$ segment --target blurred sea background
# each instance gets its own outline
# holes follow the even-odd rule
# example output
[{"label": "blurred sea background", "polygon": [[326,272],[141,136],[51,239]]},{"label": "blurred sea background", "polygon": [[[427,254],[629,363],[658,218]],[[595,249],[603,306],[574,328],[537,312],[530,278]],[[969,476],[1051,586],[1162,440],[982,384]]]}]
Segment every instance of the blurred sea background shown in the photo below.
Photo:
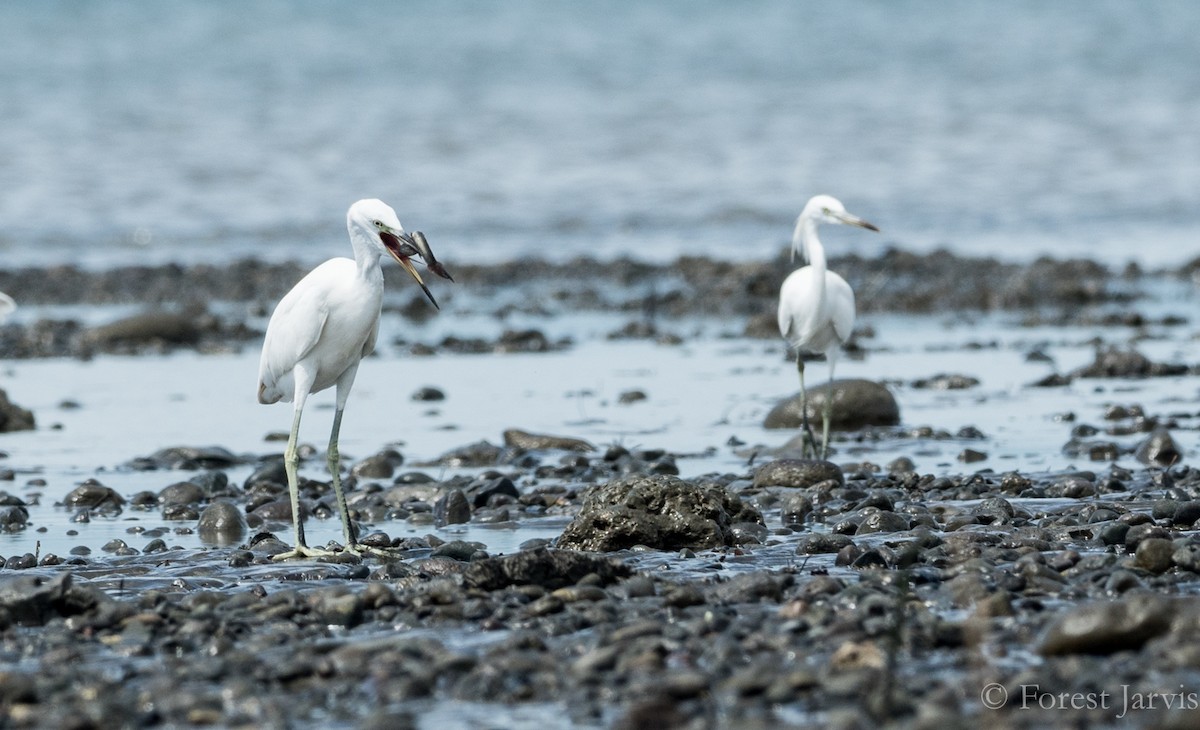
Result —
[{"label": "blurred sea background", "polygon": [[48,2],[0,4],[0,260],[7,268],[77,262],[88,267],[261,258],[311,262],[346,253],[344,213],[361,196],[391,202],[408,228],[424,230],[447,263],[503,261],[532,254],[558,260],[584,255],[666,261],[682,254],[759,259],[777,254],[807,197],[828,192],[883,228],[884,236],[828,235],[832,256],[852,251],[871,256],[890,246],[1027,260],[1043,255],[1089,257],[1111,265],[1175,266],[1200,252],[1200,3],[1085,1],[991,3],[889,2],[355,2]]}]

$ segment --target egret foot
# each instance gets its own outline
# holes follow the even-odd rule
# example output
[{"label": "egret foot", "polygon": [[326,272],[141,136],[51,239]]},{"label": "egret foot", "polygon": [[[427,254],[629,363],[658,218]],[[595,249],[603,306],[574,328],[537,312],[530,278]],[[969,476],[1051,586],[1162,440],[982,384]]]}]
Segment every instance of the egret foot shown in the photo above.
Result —
[{"label": "egret foot", "polygon": [[309,559],[330,558],[335,557],[341,554],[341,552],[318,548],[312,548],[306,545],[297,545],[293,550],[272,556],[272,560],[276,561],[280,561],[296,559]]},{"label": "egret foot", "polygon": [[392,561],[402,559],[403,555],[400,551],[390,548],[382,548],[364,545],[356,542],[346,548],[346,550],[362,557],[369,556],[386,561]]}]

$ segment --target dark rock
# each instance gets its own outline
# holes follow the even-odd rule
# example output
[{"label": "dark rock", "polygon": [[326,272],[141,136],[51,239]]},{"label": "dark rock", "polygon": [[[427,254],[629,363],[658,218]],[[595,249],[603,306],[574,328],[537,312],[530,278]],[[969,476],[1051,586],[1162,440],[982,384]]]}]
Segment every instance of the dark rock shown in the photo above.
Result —
[{"label": "dark rock", "polygon": [[1178,527],[1188,527],[1194,525],[1200,518],[1200,500],[1193,500],[1178,504],[1172,517],[1173,524]]},{"label": "dark rock", "polygon": [[99,348],[107,350],[119,345],[177,344],[192,345],[198,342],[206,328],[211,327],[211,318],[203,311],[174,312],[162,311],[152,311],[126,317],[109,324],[92,328],[85,333],[85,339]]},{"label": "dark rock", "polygon": [[667,475],[631,477],[588,488],[581,510],[559,538],[558,547],[597,551],[612,551],[643,545],[662,550],[678,550],[682,548],[707,548],[733,544],[733,524],[739,522],[762,522],[761,514],[718,486],[700,485]]},{"label": "dark rock", "polygon": [[249,529],[246,519],[242,511],[232,503],[224,500],[216,500],[207,506],[200,515],[197,528],[201,542],[225,546],[237,543],[242,540]]},{"label": "dark rock", "polygon": [[832,480],[844,485],[844,475],[840,467],[830,461],[806,459],[790,459],[784,458],[768,462],[755,471],[753,481],[754,486],[778,486],[798,488],[806,488],[825,481]]},{"label": "dark rock", "polygon": [[844,534],[818,533],[804,538],[797,547],[797,553],[809,555],[820,554],[836,554],[853,543],[850,537]]},{"label": "dark rock", "polygon": [[25,529],[29,521],[29,514],[25,507],[18,505],[0,505],[0,531],[7,532],[16,532]]},{"label": "dark rock", "polygon": [[1141,541],[1137,546],[1135,556],[1137,565],[1152,573],[1159,574],[1166,572],[1172,566],[1172,556],[1175,550],[1174,546],[1171,540],[1163,538],[1148,538]]},{"label": "dark rock", "polygon": [[223,469],[243,463],[241,459],[224,447],[172,447],[159,450],[149,456],[134,460],[129,466],[138,470],[161,469],[196,470],[207,469]]},{"label": "dark rock", "polygon": [[500,476],[489,480],[484,483],[469,490],[472,507],[481,508],[488,506],[490,500],[495,496],[502,496],[511,498],[515,500],[521,496],[519,490],[508,476]]},{"label": "dark rock", "polygon": [[451,524],[461,524],[469,522],[471,517],[471,507],[462,489],[453,489],[436,500],[433,510],[435,523],[439,527]]},{"label": "dark rock", "polygon": [[1135,454],[1137,459],[1144,464],[1152,464],[1162,466],[1170,466],[1178,462],[1181,458],[1181,451],[1166,428],[1158,426],[1147,439],[1138,445]]},{"label": "dark rock", "polygon": [[162,489],[158,495],[158,502],[163,506],[197,504],[208,497],[201,487],[191,482],[178,482]]},{"label": "dark rock", "polygon": [[[855,430],[869,426],[890,426],[899,424],[900,416],[898,404],[886,387],[876,382],[860,379],[844,379],[807,388],[809,422],[819,426],[822,421],[822,410],[827,400],[832,397],[833,403],[831,430]],[[769,429],[798,429],[802,426],[801,398],[798,394],[777,404],[767,415],[763,425]]]},{"label": "dark rock", "polygon": [[631,404],[647,400],[648,397],[644,391],[635,389],[620,393],[618,397],[618,403],[623,404]]},{"label": "dark rock", "polygon": [[918,389],[947,390],[957,390],[968,389],[979,385],[980,381],[976,378],[959,374],[940,374],[927,378],[919,379],[911,382],[911,387]]},{"label": "dark rock", "polygon": [[351,470],[352,474],[363,479],[389,479],[393,477],[395,470],[403,465],[404,459],[400,452],[393,449],[387,449],[362,460],[354,465]]},{"label": "dark rock", "polygon": [[1072,377],[1101,378],[1137,378],[1186,374],[1188,368],[1184,365],[1164,364],[1155,363],[1133,349],[1123,350],[1113,347],[1098,348],[1093,362],[1072,372]]},{"label": "dark rock", "polygon": [[463,573],[464,584],[481,590],[494,591],[510,586],[535,585],[551,590],[574,585],[589,576],[596,576],[600,585],[608,585],[619,579],[632,575],[632,571],[620,560],[567,550],[539,548],[531,551],[523,551],[512,555],[488,558],[471,563]]},{"label": "dark rock", "polygon": [[445,393],[436,387],[426,386],[415,391],[411,397],[411,400],[423,402],[440,402],[446,399]]},{"label": "dark rock", "polygon": [[249,490],[254,484],[264,483],[287,487],[286,469],[282,459],[267,461],[254,470],[243,483],[243,488]]},{"label": "dark rock", "polygon": [[101,484],[93,479],[88,479],[66,495],[62,503],[69,507],[81,507],[91,509],[95,509],[107,506],[114,507],[118,509],[125,504],[125,499],[114,490]]},{"label": "dark rock", "polygon": [[886,532],[899,532],[909,529],[909,521],[903,516],[889,511],[874,511],[867,515],[858,526],[855,534],[859,535]]},{"label": "dark rock", "polygon": [[973,463],[985,460],[988,458],[987,453],[968,448],[959,453],[957,457],[958,461],[965,463]]},{"label": "dark rock", "polygon": [[1088,654],[1105,655],[1124,650],[1137,650],[1151,639],[1164,634],[1170,629],[1175,606],[1171,599],[1156,595],[1140,595],[1134,598],[1108,603],[1094,603],[1070,608],[1048,628],[1039,645],[1038,652],[1044,656],[1072,654]]},{"label": "dark rock", "polygon": [[496,464],[503,451],[500,447],[494,445],[484,440],[455,449],[445,453],[436,460],[433,464],[454,467],[465,467],[492,466]]},{"label": "dark rock", "polygon": [[35,420],[32,412],[10,402],[6,390],[0,389],[0,433],[35,429]]},{"label": "dark rock", "polygon": [[573,438],[531,433],[516,429],[506,429],[503,434],[503,439],[506,446],[528,450],[548,450],[552,449],[569,451],[584,452],[596,451],[596,447],[584,440]]}]

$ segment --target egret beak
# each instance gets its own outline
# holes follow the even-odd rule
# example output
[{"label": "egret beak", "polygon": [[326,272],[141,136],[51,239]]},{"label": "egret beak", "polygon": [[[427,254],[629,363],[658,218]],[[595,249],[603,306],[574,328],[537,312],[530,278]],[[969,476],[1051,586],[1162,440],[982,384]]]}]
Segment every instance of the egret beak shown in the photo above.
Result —
[{"label": "egret beak", "polygon": [[436,310],[440,308],[433,295],[410,260],[410,256],[417,254],[419,250],[415,241],[409,234],[402,232],[393,232],[389,230],[381,230],[379,235],[389,253],[413,278],[420,286]]},{"label": "egret beak", "polygon": [[831,212],[831,215],[840,223],[859,227],[879,233],[879,229],[871,223],[848,213],[843,213]]}]

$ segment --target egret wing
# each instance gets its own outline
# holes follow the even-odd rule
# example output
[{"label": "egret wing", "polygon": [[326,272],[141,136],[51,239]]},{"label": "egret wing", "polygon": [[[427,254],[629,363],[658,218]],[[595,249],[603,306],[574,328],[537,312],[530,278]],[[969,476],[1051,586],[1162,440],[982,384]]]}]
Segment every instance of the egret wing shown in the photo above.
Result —
[{"label": "egret wing", "polygon": [[291,399],[290,386],[281,382],[290,377],[296,364],[311,352],[320,339],[329,315],[329,310],[325,299],[315,287],[305,286],[305,280],[301,280],[279,303],[270,320],[264,341],[259,373],[260,399],[263,393],[275,390],[279,398]]},{"label": "egret wing", "polygon": [[845,342],[850,336],[853,329],[856,313],[855,299],[853,291],[847,282],[837,274],[832,272],[827,272],[826,279],[826,289],[829,307],[828,314],[839,342]]}]

